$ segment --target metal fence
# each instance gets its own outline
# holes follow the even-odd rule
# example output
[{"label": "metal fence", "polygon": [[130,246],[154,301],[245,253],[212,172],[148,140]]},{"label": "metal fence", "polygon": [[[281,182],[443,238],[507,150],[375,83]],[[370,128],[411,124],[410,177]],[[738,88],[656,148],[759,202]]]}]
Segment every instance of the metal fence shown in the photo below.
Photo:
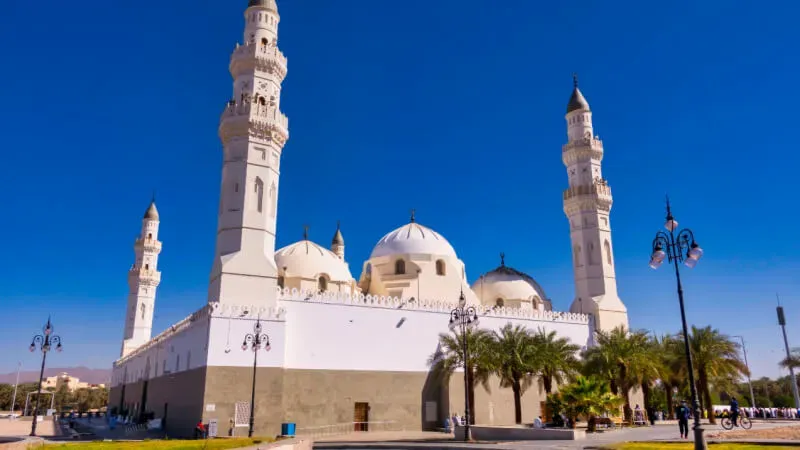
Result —
[{"label": "metal fence", "polygon": [[370,422],[352,422],[312,427],[298,427],[295,435],[312,438],[316,438],[355,433],[390,431],[405,431],[396,421],[372,421]]}]

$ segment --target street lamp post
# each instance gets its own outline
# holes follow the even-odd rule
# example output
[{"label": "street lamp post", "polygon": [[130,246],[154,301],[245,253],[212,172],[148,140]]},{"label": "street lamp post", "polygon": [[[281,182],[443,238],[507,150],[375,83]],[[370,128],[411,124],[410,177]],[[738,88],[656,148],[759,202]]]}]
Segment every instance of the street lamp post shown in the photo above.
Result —
[{"label": "street lamp post", "polygon": [[258,318],[254,327],[254,332],[246,334],[242,346],[242,350],[246,352],[249,348],[253,353],[253,367],[251,395],[248,437],[252,437],[254,430],[254,418],[256,381],[257,365],[257,359],[258,351],[263,345],[264,351],[269,351],[270,347],[269,336],[262,332],[262,326]]},{"label": "street lamp post", "polygon": [[679,268],[681,263],[693,269],[704,252],[697,243],[691,230],[686,228],[676,233],[678,223],[671,214],[669,199],[666,204],[667,212],[665,227],[669,233],[658,231],[652,243],[652,253],[649,266],[656,270],[661,264],[665,258],[674,265],[681,316],[685,355],[687,363],[694,418],[694,424],[693,428],[694,434],[695,450],[708,450],[700,420],[701,416],[693,368],[693,364],[689,341],[688,330],[685,312],[684,301]]},{"label": "street lamp post", "polygon": [[16,397],[19,383],[19,377],[22,363],[18,360],[18,368],[17,372],[16,377],[12,399],[11,407],[11,411],[12,417],[14,416],[15,408]]},{"label": "street lamp post", "polygon": [[450,316],[449,328],[457,334],[460,332],[461,338],[462,354],[464,373],[465,405],[465,428],[464,441],[471,441],[470,424],[470,417],[471,415],[469,401],[469,366],[469,351],[467,335],[468,331],[478,326],[479,319],[475,307],[466,307],[466,299],[462,290],[459,299],[459,306],[451,311]]},{"label": "street lamp post", "polygon": [[751,379],[745,344],[744,337],[740,335],[734,336],[735,337],[741,339],[744,361],[748,372],[747,375],[747,379],[749,387],[751,402],[751,407],[756,408],[756,406],[753,388],[751,381]]},{"label": "street lamp post", "polygon": [[29,350],[33,353],[38,347],[42,353],[42,360],[37,393],[34,410],[30,436],[36,436],[37,420],[39,413],[39,407],[43,378],[43,374],[45,367],[47,353],[51,350],[52,344],[56,344],[56,350],[60,352],[62,348],[61,340],[60,336],[52,334],[53,329],[49,316],[48,320],[43,330],[43,335],[34,335]]}]

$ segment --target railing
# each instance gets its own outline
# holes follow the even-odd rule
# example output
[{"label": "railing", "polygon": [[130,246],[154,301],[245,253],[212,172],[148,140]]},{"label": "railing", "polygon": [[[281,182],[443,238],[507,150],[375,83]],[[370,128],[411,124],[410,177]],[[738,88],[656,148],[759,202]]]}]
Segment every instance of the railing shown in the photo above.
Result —
[{"label": "railing", "polygon": [[149,238],[140,238],[135,241],[135,246],[142,246],[149,249],[155,249],[159,251],[161,250],[162,244],[161,242],[155,239]]},{"label": "railing", "polygon": [[588,138],[577,139],[570,142],[562,146],[562,152],[566,152],[573,148],[580,147],[590,146],[594,150],[602,150],[602,140],[596,137]]},{"label": "railing", "polygon": [[252,57],[254,56],[259,59],[265,59],[275,61],[280,66],[285,69],[287,66],[287,59],[279,49],[275,46],[252,43],[238,46],[232,54],[231,59],[232,62],[238,59]]},{"label": "railing", "polygon": [[313,438],[327,437],[355,433],[393,431],[405,431],[396,421],[373,421],[369,422],[351,422],[313,427],[298,427],[296,431],[297,436]]},{"label": "railing", "polygon": [[595,182],[592,186],[576,186],[566,189],[563,193],[563,199],[567,200],[574,197],[582,195],[590,195],[611,196],[611,189],[603,179]]},{"label": "railing", "polygon": [[[255,104],[256,111],[254,115],[255,120],[259,122],[264,122],[277,128],[288,134],[288,117],[274,107],[266,105]],[[254,103],[247,101],[240,102],[230,101],[227,105],[222,115],[223,119],[227,117],[242,116],[250,116],[254,107]]]}]

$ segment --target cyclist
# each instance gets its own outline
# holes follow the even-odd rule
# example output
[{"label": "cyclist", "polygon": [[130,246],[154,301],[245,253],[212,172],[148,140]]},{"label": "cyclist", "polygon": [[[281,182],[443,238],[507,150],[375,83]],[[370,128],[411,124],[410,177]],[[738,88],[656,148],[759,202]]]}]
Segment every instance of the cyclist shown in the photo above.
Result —
[{"label": "cyclist", "polygon": [[732,397],[730,402],[730,406],[731,420],[734,427],[739,426],[737,425],[737,421],[739,414],[739,405],[735,397]]}]

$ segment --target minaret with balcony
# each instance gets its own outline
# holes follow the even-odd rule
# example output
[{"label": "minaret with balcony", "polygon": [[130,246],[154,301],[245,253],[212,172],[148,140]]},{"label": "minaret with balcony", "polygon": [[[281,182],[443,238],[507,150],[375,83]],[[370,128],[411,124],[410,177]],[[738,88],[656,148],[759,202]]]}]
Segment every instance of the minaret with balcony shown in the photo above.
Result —
[{"label": "minaret with balcony", "polygon": [[280,18],[275,0],[250,0],[245,11],[244,43],[235,47],[228,67],[233,80],[232,98],[228,101],[221,118],[219,133],[223,149],[223,164],[215,256],[210,278],[208,301],[223,303],[274,306],[278,274],[274,261],[277,207],[281,154],[288,137],[288,119],[280,110],[281,88],[287,72],[287,61],[278,47],[278,26]]},{"label": "minaret with balcony", "polygon": [[129,290],[123,344],[120,356],[124,356],[149,341],[151,337],[155,298],[161,275],[157,269],[158,257],[162,248],[162,243],[158,240],[159,222],[159,216],[154,199],[146,211],[142,221],[141,231],[134,244],[135,256],[135,261],[128,273],[128,280]]},{"label": "minaret with balcony", "polygon": [[596,330],[609,330],[621,325],[628,327],[627,309],[618,296],[617,290],[609,214],[613,201],[610,187],[602,175],[603,143],[594,133],[591,108],[578,87],[577,77],[574,77],[574,88],[568,104],[566,114],[568,141],[562,148],[562,159],[567,169],[569,184],[563,195],[564,211],[569,220],[575,285],[575,298],[570,308],[571,312],[590,314],[594,316]]},{"label": "minaret with balcony", "polygon": [[344,260],[345,252],[345,245],[339,222],[337,222],[337,227],[334,235],[332,239],[331,247],[331,251],[335,254],[341,259]]}]

